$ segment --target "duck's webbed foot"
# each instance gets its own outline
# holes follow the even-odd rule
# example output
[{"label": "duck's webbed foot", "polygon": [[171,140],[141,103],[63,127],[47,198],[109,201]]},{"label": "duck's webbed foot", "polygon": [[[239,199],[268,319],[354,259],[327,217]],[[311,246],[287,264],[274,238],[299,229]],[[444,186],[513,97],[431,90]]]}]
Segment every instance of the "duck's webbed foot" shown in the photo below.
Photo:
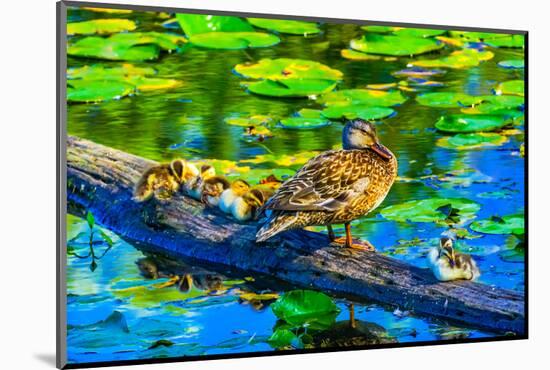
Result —
[{"label": "duck's webbed foot", "polygon": [[[350,224],[346,223],[345,225],[346,235],[345,237],[336,238],[331,241],[335,243],[342,244],[347,248],[365,251],[376,251],[375,247],[369,242],[365,240],[352,239]],[[329,233],[330,236],[330,230]]]}]

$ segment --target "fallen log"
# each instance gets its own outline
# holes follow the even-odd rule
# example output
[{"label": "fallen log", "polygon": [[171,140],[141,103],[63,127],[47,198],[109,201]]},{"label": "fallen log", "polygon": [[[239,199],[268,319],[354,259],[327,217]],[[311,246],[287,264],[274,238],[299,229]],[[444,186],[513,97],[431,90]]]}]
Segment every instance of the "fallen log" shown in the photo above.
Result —
[{"label": "fallen log", "polygon": [[180,194],[167,201],[153,201],[148,204],[132,201],[132,189],[139,176],[155,162],[75,137],[69,137],[67,145],[67,187],[69,212],[83,216],[87,210],[92,211],[97,222],[138,245],[146,245],[155,251],[167,253],[173,256],[268,275],[297,285],[397,306],[414,312],[496,332],[512,332],[522,336],[525,332],[524,294],[520,292],[495,288],[479,283],[463,281],[441,283],[437,281],[429,271],[377,253],[345,249],[330,245],[325,235],[301,229],[284,233],[267,243],[255,244],[256,225],[235,222],[217,210],[205,208],[201,203]]}]

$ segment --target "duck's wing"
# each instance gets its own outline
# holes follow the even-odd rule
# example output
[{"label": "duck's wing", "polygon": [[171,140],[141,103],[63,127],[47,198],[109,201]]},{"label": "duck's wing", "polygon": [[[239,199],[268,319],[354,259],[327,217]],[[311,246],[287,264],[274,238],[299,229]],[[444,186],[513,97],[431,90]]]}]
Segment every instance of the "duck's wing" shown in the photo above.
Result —
[{"label": "duck's wing", "polygon": [[328,211],[333,212],[346,206],[348,200],[367,191],[370,181],[366,175],[369,170],[368,156],[358,150],[339,150],[325,152],[311,159],[291,178],[285,182],[281,186],[265,205],[264,209],[291,211]]}]

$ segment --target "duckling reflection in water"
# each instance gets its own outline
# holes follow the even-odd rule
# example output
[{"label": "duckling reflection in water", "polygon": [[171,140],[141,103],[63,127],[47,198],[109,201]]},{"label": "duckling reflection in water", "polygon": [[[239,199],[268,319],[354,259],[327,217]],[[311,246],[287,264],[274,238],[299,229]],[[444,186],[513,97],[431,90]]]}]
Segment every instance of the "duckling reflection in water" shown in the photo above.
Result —
[{"label": "duckling reflection in water", "polygon": [[428,263],[436,278],[441,281],[464,280],[476,280],[480,275],[480,271],[472,257],[468,255],[455,252],[452,239],[445,237],[440,239],[439,247],[431,249],[428,255]]},{"label": "duckling reflection in water", "polygon": [[173,161],[151,167],[143,174],[136,184],[134,191],[134,199],[139,202],[143,202],[149,199],[153,196],[158,199],[168,199],[174,194],[179,191],[181,185],[193,178],[197,177],[199,173],[198,169],[193,164],[189,163],[183,159],[174,159]]}]

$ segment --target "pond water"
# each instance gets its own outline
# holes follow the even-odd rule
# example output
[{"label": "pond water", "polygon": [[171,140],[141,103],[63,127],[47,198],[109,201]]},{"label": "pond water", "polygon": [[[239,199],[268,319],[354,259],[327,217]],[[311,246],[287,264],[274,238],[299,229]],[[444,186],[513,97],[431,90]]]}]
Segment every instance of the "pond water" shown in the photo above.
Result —
[{"label": "pond water", "polygon": [[[73,104],[68,107],[68,133],[153,160],[164,161],[179,157],[200,162],[212,159],[239,162],[265,154],[296,156],[307,151],[324,151],[340,144],[342,125],[338,122],[313,130],[289,130],[273,127],[273,137],[261,142],[244,137],[243,128],[225,123],[225,118],[258,114],[285,117],[303,108],[320,108],[315,100],[266,98],[248,93],[241,85],[243,78],[232,72],[236,64],[268,58],[288,57],[318,61],[344,73],[339,89],[363,87],[367,84],[395,82],[392,72],[403,69],[410,59],[402,58],[392,61],[351,61],[340,57],[340,50],[348,47],[349,41],[363,33],[358,26],[325,24],[321,34],[309,37],[280,35],[282,42],[274,47],[231,51],[220,51],[187,47],[149,63],[132,63],[137,66],[154,66],[159,77],[177,79],[183,84],[175,89],[144,92],[127,98],[94,104]],[[68,344],[69,362],[83,362],[274,350],[267,341],[277,320],[266,301],[241,299],[243,292],[280,293],[293,288],[253,276],[240,276],[230,271],[205,270],[198,266],[183,264],[166,268],[175,275],[187,277],[189,290],[160,285],[170,281],[170,273],[147,278],[139,268],[143,261],[163,265],[162,258],[145,254],[130,243],[105,230],[114,239],[114,246],[98,263],[93,273],[88,260],[68,256]],[[397,114],[377,124],[380,138],[398,157],[400,177],[380,208],[410,200],[433,197],[466,198],[481,204],[477,219],[523,212],[524,186],[524,161],[518,152],[524,136],[512,134],[503,145],[465,150],[448,149],[435,144],[443,135],[433,128],[439,116],[461,109],[440,109],[420,105],[414,100],[415,92],[407,92],[408,101],[395,108]],[[356,236],[367,239],[381,252],[424,268],[426,254],[448,228],[432,223],[402,223],[386,220],[376,212],[351,224]],[[358,320],[377,324],[384,328],[387,336],[401,342],[489,336],[493,334],[409,314],[399,315],[403,307],[384,307],[373,303],[355,302],[355,315]],[[513,235],[481,235],[477,238],[458,240],[459,249],[473,254],[482,272],[480,282],[493,286],[517,290],[524,289],[524,265],[522,255],[512,248],[518,243]],[[523,78],[523,71],[498,68],[497,61],[524,58],[522,49],[494,49],[495,56],[491,61],[469,69],[451,70],[436,79],[446,86],[432,89],[467,93],[473,95],[491,94],[498,82]],[[116,15],[138,20],[138,30],[167,32],[150,13]],[[253,169],[284,168],[294,172],[304,162],[285,165],[261,162],[245,164]],[[87,228],[85,220],[68,216],[69,239]],[[347,320],[350,300],[340,297],[333,297],[341,311],[336,321]],[[91,12],[74,10],[69,13],[70,22],[101,16]],[[113,66],[118,63],[68,58],[69,67],[102,63]],[[170,345],[152,345],[159,340],[170,340]]]}]

